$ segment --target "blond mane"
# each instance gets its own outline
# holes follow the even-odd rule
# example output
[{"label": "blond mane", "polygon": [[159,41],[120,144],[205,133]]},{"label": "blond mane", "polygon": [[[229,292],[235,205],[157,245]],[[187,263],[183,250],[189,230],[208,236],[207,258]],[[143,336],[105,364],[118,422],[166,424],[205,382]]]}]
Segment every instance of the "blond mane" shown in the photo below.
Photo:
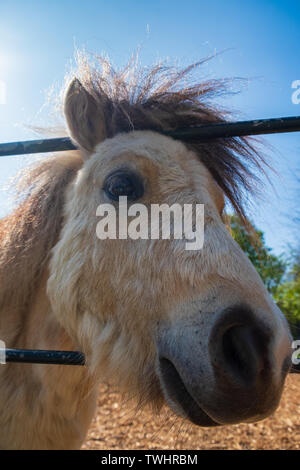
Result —
[{"label": "blond mane", "polygon": [[[112,137],[118,133],[136,130],[150,130],[160,132],[166,132],[182,128],[194,127],[203,124],[226,122],[230,113],[214,104],[213,100],[218,96],[229,93],[229,86],[232,86],[234,79],[210,80],[203,81],[194,74],[202,70],[201,67],[208,59],[190,65],[182,69],[160,63],[151,67],[140,68],[134,56],[123,69],[116,71],[109,60],[100,56],[95,56],[94,60],[89,60],[86,54],[79,52],[76,57],[77,68],[71,74],[76,77],[102,110],[106,137]],[[241,219],[246,222],[244,203],[246,193],[256,192],[259,182],[258,172],[263,171],[267,164],[262,156],[253,145],[254,139],[245,137],[232,137],[230,138],[220,138],[207,142],[193,141],[185,142],[188,147],[195,151],[201,161],[205,165],[224,192],[225,196]],[[71,80],[69,75],[67,81]]]}]

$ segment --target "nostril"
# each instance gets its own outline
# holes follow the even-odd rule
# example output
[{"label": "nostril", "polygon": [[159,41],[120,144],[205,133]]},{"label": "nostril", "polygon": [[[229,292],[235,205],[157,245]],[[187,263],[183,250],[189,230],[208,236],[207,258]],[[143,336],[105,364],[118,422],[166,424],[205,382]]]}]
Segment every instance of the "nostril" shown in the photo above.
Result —
[{"label": "nostril", "polygon": [[235,387],[250,388],[258,386],[260,389],[262,384],[268,382],[268,377],[271,373],[270,360],[271,362],[270,349],[270,345],[273,338],[273,334],[269,327],[254,314],[251,309],[243,305],[237,305],[237,306],[227,309],[220,315],[211,333],[209,341],[209,349],[213,367],[216,375]]},{"label": "nostril", "polygon": [[251,330],[246,326],[238,325],[230,328],[226,331],[222,339],[222,346],[225,363],[235,377],[244,381],[252,381],[257,374],[258,370],[258,357],[255,348],[253,334]]}]

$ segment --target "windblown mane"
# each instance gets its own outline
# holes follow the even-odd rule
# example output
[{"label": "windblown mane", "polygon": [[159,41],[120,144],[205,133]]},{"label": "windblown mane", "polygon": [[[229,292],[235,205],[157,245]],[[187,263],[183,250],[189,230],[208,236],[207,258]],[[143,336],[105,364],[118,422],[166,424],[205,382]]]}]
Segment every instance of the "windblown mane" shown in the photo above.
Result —
[{"label": "windblown mane", "polygon": [[[228,86],[234,80],[212,80],[196,82],[196,77],[193,78],[193,73],[201,69],[201,65],[209,59],[205,59],[182,69],[161,64],[148,68],[139,68],[134,57],[121,71],[116,71],[108,59],[96,56],[93,62],[83,53],[78,52],[77,57],[77,69],[71,74],[76,76],[87,91],[104,111],[106,136],[111,137],[121,132],[129,132],[133,130],[150,130],[161,132],[197,126],[203,124],[224,122],[230,113],[214,105],[212,100],[221,94],[228,94]],[[233,137],[231,138],[219,138],[208,142],[190,141],[184,143],[196,152],[203,164],[207,167],[218,184],[223,189],[225,196],[243,222],[247,222],[244,206],[244,198],[247,193],[254,192],[259,181],[256,170],[263,171],[266,162],[251,143],[252,139],[245,137]]]},{"label": "windblown mane", "polygon": [[[84,54],[78,54],[76,76],[88,92],[103,109],[107,137],[111,137],[121,132],[128,132],[134,130],[150,130],[162,132],[208,123],[224,122],[227,114],[211,104],[211,99],[224,91],[227,82],[214,80],[193,84],[190,77],[201,63],[193,64],[181,70],[161,64],[149,68],[139,69],[132,60],[123,70],[115,71],[109,61],[98,56],[96,63],[91,63]],[[2,308],[11,306],[25,311],[41,274],[47,263],[50,251],[57,239],[61,228],[64,197],[64,190],[83,163],[79,152],[68,152],[45,159],[25,172],[21,181],[21,188],[24,197],[13,213],[0,221],[0,303]],[[256,169],[263,169],[264,161],[249,142],[247,138],[220,138],[208,143],[192,141],[185,144],[196,152],[199,158],[208,169],[241,219],[246,221],[243,199],[244,194],[254,189],[257,181]]]}]

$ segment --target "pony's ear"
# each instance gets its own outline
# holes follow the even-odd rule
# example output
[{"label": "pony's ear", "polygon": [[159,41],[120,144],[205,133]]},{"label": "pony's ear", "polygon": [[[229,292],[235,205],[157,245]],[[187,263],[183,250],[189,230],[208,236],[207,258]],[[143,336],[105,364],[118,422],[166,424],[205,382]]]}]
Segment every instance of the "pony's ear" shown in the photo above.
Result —
[{"label": "pony's ear", "polygon": [[87,157],[93,152],[96,145],[105,139],[106,135],[106,130],[104,114],[101,104],[96,102],[92,95],[88,92],[77,78],[74,78],[69,85],[66,92],[64,102],[64,111],[71,137],[79,146]]}]

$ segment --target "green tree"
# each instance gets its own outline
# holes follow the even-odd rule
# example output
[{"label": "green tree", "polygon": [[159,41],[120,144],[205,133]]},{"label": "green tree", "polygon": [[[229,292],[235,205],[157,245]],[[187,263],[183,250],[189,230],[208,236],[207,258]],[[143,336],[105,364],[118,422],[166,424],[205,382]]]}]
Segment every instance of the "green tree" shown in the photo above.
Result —
[{"label": "green tree", "polygon": [[281,283],[277,288],[274,295],[275,300],[280,308],[285,314],[291,326],[292,333],[295,338],[300,338],[300,261],[300,257],[297,255],[290,271],[288,272],[286,281]]},{"label": "green tree", "polygon": [[255,267],[260,275],[266,287],[272,295],[275,293],[278,286],[282,280],[288,265],[282,256],[276,256],[271,253],[271,249],[266,246],[264,238],[264,234],[253,225],[251,225],[252,229],[252,234],[249,229],[248,229],[243,226],[237,216],[233,215],[229,217],[229,218],[232,235],[233,237],[241,247]]}]

